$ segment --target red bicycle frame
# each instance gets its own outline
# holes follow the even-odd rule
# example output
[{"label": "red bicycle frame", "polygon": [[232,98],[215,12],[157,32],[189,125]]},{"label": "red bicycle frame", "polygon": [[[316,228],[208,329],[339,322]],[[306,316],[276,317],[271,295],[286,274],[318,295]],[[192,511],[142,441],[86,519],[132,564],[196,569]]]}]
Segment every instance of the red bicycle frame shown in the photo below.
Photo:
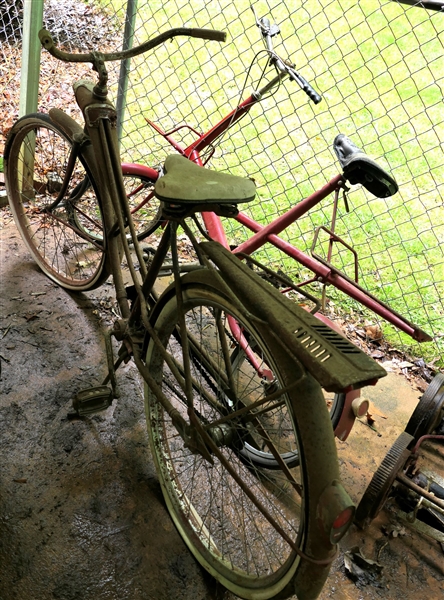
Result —
[{"label": "red bicycle frame", "polygon": [[[432,339],[428,334],[361,287],[354,281],[326,261],[306,254],[293,245],[279,237],[280,233],[332,193],[338,194],[344,189],[345,181],[343,175],[336,175],[324,186],[264,227],[243,212],[239,212],[235,219],[254,234],[232,252],[250,254],[268,242],[314,273],[313,279],[325,284],[331,284],[419,342],[428,341]],[[251,95],[215,126],[202,135],[187,125],[180,126],[169,132],[164,132],[154,123],[147,120],[150,125],[171,144],[176,151],[203,167],[213,155],[214,149],[202,159],[202,152],[211,146],[216,139],[249,112],[265,93],[278,84],[283,77],[283,74],[277,76],[261,90]],[[228,248],[226,234],[220,217],[210,211],[202,214],[207,231],[210,237]],[[158,172],[154,169],[138,164],[123,163],[122,167],[124,174],[141,176],[154,180],[158,178]],[[184,148],[172,137],[174,133],[185,127],[196,134],[197,138],[192,144]],[[137,211],[153,197],[151,193],[133,211]],[[334,237],[334,233],[327,230]]]},{"label": "red bicycle frame", "polygon": [[[357,267],[354,281],[338,270],[332,265],[318,256],[306,254],[293,245],[279,237],[280,233],[331,194],[335,194],[332,225],[334,231],[339,194],[345,185],[345,178],[339,173],[320,189],[265,226],[261,225],[243,212],[238,213],[236,220],[252,232],[252,236],[232,251],[236,253],[250,254],[268,242],[314,273],[313,278],[297,287],[315,280],[325,284],[331,284],[418,341],[431,341],[430,336],[357,284]],[[179,153],[200,165],[204,166],[214,153],[213,143],[235,123],[245,116],[260,99],[264,93],[279,83],[283,75],[278,75],[265,88],[250,96],[208,132],[201,134],[186,124],[164,133],[154,122],[146,121]],[[368,408],[368,401],[359,399],[360,391],[356,390],[346,394],[344,406],[334,434],[343,441],[347,438],[353,426],[356,417],[365,415]],[[207,231],[210,237],[228,248],[228,243],[221,218],[211,212],[206,212],[201,214]],[[154,169],[138,164],[124,163],[122,169],[124,174],[144,177],[154,181],[158,178],[158,172]],[[173,134],[184,128],[193,132],[197,138],[191,145],[184,147],[174,139]],[[328,256],[330,261],[333,239],[345,244],[353,253],[354,251],[330,230],[326,230],[330,235],[330,245]],[[320,313],[315,315],[330,327],[342,333],[332,321]],[[153,197],[154,193],[150,193],[132,212],[137,211]]]}]

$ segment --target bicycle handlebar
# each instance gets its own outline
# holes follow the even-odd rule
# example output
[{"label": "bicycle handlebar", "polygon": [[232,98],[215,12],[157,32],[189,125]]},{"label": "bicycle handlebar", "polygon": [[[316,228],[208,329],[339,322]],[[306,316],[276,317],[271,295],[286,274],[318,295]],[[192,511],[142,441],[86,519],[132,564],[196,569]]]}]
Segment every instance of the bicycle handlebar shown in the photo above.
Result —
[{"label": "bicycle handlebar", "polygon": [[271,25],[269,19],[265,17],[259,19],[257,16],[253,6],[250,6],[255,16],[256,24],[260,30],[272,62],[279,71],[283,73],[287,73],[291,80],[295,81],[314,103],[317,104],[321,102],[322,97],[308,82],[308,81],[297,72],[294,66],[289,64],[278,56],[274,50],[273,46],[272,37],[280,33],[280,29],[278,25]]},{"label": "bicycle handlebar", "polygon": [[94,64],[98,57],[103,61],[112,61],[129,59],[144,53],[149,50],[176,36],[184,35],[190,37],[218,41],[222,42],[226,41],[226,33],[217,30],[181,27],[169,30],[142,44],[128,50],[110,53],[100,53],[93,52],[86,54],[82,54],[68,53],[61,50],[56,46],[49,31],[42,29],[39,33],[39,38],[42,45],[51,55],[60,60],[67,62],[91,62]]}]

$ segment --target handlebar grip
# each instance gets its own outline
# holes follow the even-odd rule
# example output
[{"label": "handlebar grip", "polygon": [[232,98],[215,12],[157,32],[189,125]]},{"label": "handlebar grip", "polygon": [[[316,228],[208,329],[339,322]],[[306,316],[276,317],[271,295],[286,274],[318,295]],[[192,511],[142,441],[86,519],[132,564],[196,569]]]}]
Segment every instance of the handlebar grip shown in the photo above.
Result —
[{"label": "handlebar grip", "polygon": [[322,101],[322,96],[317,93],[308,83],[306,88],[304,87],[303,89],[305,92],[313,102],[314,104],[318,104]]},{"label": "handlebar grip", "polygon": [[47,50],[50,51],[54,47],[54,43],[51,34],[45,29],[41,29],[38,34],[38,36],[42,46]]},{"label": "handlebar grip", "polygon": [[194,32],[200,32],[196,36],[196,34],[192,37],[198,37],[204,39],[216,41],[225,42],[227,38],[227,33],[222,31],[217,30],[205,29],[193,29]]},{"label": "handlebar grip", "polygon": [[294,71],[290,73],[290,78],[297,82],[301,88],[309,97],[315,104],[319,104],[322,100],[322,96],[316,92],[316,90],[297,72]]}]

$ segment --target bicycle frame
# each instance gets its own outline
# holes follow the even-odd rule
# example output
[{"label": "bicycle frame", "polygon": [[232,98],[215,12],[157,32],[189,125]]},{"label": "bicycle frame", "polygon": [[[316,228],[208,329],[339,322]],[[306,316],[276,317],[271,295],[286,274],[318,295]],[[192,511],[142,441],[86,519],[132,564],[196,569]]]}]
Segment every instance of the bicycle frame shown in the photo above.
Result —
[{"label": "bicycle frame", "polygon": [[[336,193],[333,215],[333,224],[336,218],[336,211],[338,196],[341,190],[346,191],[346,179],[339,173],[321,188],[308,197],[304,199],[266,226],[262,225],[241,211],[235,218],[241,224],[252,232],[252,236],[232,251],[236,254],[241,253],[250,254],[267,243],[271,244],[312,272],[315,277],[298,285],[301,286],[314,281],[328,285],[332,285],[419,342],[432,341],[432,337],[359,285],[356,276],[354,281],[336,268],[329,262],[315,255],[312,248],[311,256],[302,251],[292,244],[279,237],[279,234],[331,194]],[[262,89],[252,94],[206,133],[200,134],[188,125],[179,126],[166,133],[152,121],[146,120],[177,152],[202,166],[206,165],[214,152],[212,145],[216,139],[247,114],[255,104],[259,102],[264,94],[280,83],[286,76],[280,73]],[[227,248],[229,248],[222,220],[212,212],[204,212],[202,217],[209,236]],[[122,169],[125,174],[143,176],[155,181],[160,174],[154,169],[140,164],[122,163]],[[174,139],[173,134],[185,127],[199,137],[189,146],[184,147]],[[333,241],[338,241],[354,251],[331,231],[327,230],[330,235],[330,249]],[[152,192],[139,205],[132,209],[132,213],[140,209],[154,196]],[[212,147],[210,152],[203,156],[203,152]]]},{"label": "bicycle frame", "polygon": [[[44,30],[39,33],[43,45],[56,57],[69,62],[91,62],[99,77],[98,84],[83,79],[74,84],[75,98],[84,118],[84,128],[59,109],[20,120],[9,140],[7,165],[16,219],[25,238],[28,224],[24,205],[44,194],[48,204],[34,205],[45,231],[52,212],[65,201],[74,203],[90,184],[95,195],[84,199],[93,205],[91,214],[84,208],[83,217],[97,221],[99,234],[91,236],[69,216],[56,220],[88,242],[100,249],[100,277],[112,274],[120,314],[106,335],[108,374],[104,384],[79,391],[72,403],[78,417],[105,410],[117,396],[115,369],[132,358],[147,386],[147,420],[154,460],[168,509],[185,541],[203,567],[229,589],[246,598],[287,597],[295,592],[301,597],[316,597],[336,556],[335,548],[354,518],[354,505],[341,484],[330,418],[321,388],[341,395],[377,381],[386,374],[384,369],[359,349],[270,285],[225,247],[208,237],[195,215],[208,210],[227,217],[235,215],[238,203],[251,201],[256,193],[251,180],[208,171],[180,157],[169,157],[165,164],[166,177],[156,185],[166,226],[151,263],[146,266],[126,194],[117,139],[117,111],[108,97],[105,61],[123,58],[121,53],[71,55],[55,49],[50,34]],[[59,135],[72,148],[57,189],[49,192],[31,168],[31,190],[44,190],[24,198],[21,184],[23,150],[30,138],[37,139],[41,127]],[[184,229],[198,258],[200,269],[182,274],[177,243],[177,227]],[[182,28],[162,34],[136,49],[140,53],[178,34],[209,39],[223,39],[221,32]],[[172,257],[174,280],[158,299],[152,289],[169,250]],[[231,526],[231,516],[220,510],[219,496],[226,503],[227,491],[241,511]],[[46,270],[47,274],[63,286],[71,272]],[[257,564],[253,555],[262,555],[267,542],[276,556]],[[207,241],[198,240],[185,220],[191,216]],[[203,342],[210,327],[218,344],[214,350]],[[126,285],[121,270],[124,255],[133,285]],[[199,335],[185,316],[197,309]],[[83,167],[80,184],[73,166],[78,157]],[[214,518],[205,485],[210,474],[210,499],[217,507]],[[112,336],[120,343],[117,361],[113,355]],[[81,291],[92,290],[97,281],[91,277]],[[265,531],[263,541],[256,542],[262,523]],[[218,537],[226,522],[230,525],[228,534]],[[202,488],[196,500],[188,489]],[[272,411],[282,409],[282,418],[272,416]],[[276,481],[265,470],[278,472]],[[232,319],[227,327],[222,312]],[[228,560],[223,556],[228,540]],[[239,566],[233,560],[234,554],[239,555]],[[209,465],[215,465],[213,480]],[[62,244],[60,254],[69,252]],[[67,192],[73,183],[75,194]]]}]

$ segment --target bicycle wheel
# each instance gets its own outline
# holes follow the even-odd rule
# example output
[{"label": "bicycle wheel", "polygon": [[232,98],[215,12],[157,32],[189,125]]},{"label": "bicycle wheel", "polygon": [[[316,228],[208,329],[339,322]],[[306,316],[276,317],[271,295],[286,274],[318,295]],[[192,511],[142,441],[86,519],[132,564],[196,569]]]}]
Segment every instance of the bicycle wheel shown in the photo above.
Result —
[{"label": "bicycle wheel", "polygon": [[[187,359],[182,350],[184,337],[175,295],[167,294],[153,318],[154,327],[173,364],[169,366],[152,339],[147,348],[146,367],[172,404],[174,422],[148,386],[146,390],[147,421],[152,452],[168,509],[182,537],[199,562],[228,589],[242,598],[254,599],[285,598],[295,593],[310,593],[314,599],[328,576],[329,567],[301,559],[295,549],[282,535],[283,530],[297,548],[314,556],[330,556],[332,547],[320,531],[316,508],[321,494],[332,480],[339,478],[334,438],[323,394],[317,383],[308,374],[298,387],[281,392],[294,380],[301,368],[278,348],[270,348],[251,322],[216,287],[191,284],[183,288],[183,308],[190,351]],[[206,431],[214,444],[208,455],[198,450],[192,432],[189,436],[175,426],[178,414],[189,425],[189,413],[181,379],[187,371],[190,376],[194,417]],[[259,439],[276,459],[297,449],[299,460],[296,466],[270,470],[247,461],[240,455],[247,442],[256,445]],[[249,359],[240,361],[234,368],[229,356],[234,342],[225,332],[231,328],[225,322],[232,317],[239,324],[248,347]],[[260,402],[253,415],[250,404]],[[264,385],[264,373],[270,383]]]},{"label": "bicycle wheel", "polygon": [[12,214],[22,237],[36,262],[45,274],[64,288],[75,291],[85,291],[99,286],[106,278],[102,215],[96,193],[91,185],[85,185],[89,180],[86,166],[81,160],[77,160],[64,198],[58,199],[62,186],[72,148],[71,140],[45,114],[33,114],[16,121],[8,137],[5,150],[5,179]]},{"label": "bicycle wheel", "polygon": [[154,195],[154,186],[156,179],[139,173],[139,166],[130,164],[122,164],[122,172],[126,193],[138,239],[142,240],[149,236],[159,227],[161,212],[159,200]]},{"label": "bicycle wheel", "polygon": [[[153,193],[155,181],[152,179],[133,172],[132,165],[123,165],[123,179],[128,202],[130,207],[137,237],[140,241],[152,234],[160,224],[160,208],[159,201],[155,198]],[[88,236],[97,241],[103,240],[103,233],[99,230],[91,230],[88,226],[88,222],[76,212],[73,215],[75,226]],[[85,208],[91,220],[96,222],[100,209],[97,203],[90,201]],[[75,194],[83,194],[82,187],[84,191],[90,185],[88,178],[78,186]]]}]

